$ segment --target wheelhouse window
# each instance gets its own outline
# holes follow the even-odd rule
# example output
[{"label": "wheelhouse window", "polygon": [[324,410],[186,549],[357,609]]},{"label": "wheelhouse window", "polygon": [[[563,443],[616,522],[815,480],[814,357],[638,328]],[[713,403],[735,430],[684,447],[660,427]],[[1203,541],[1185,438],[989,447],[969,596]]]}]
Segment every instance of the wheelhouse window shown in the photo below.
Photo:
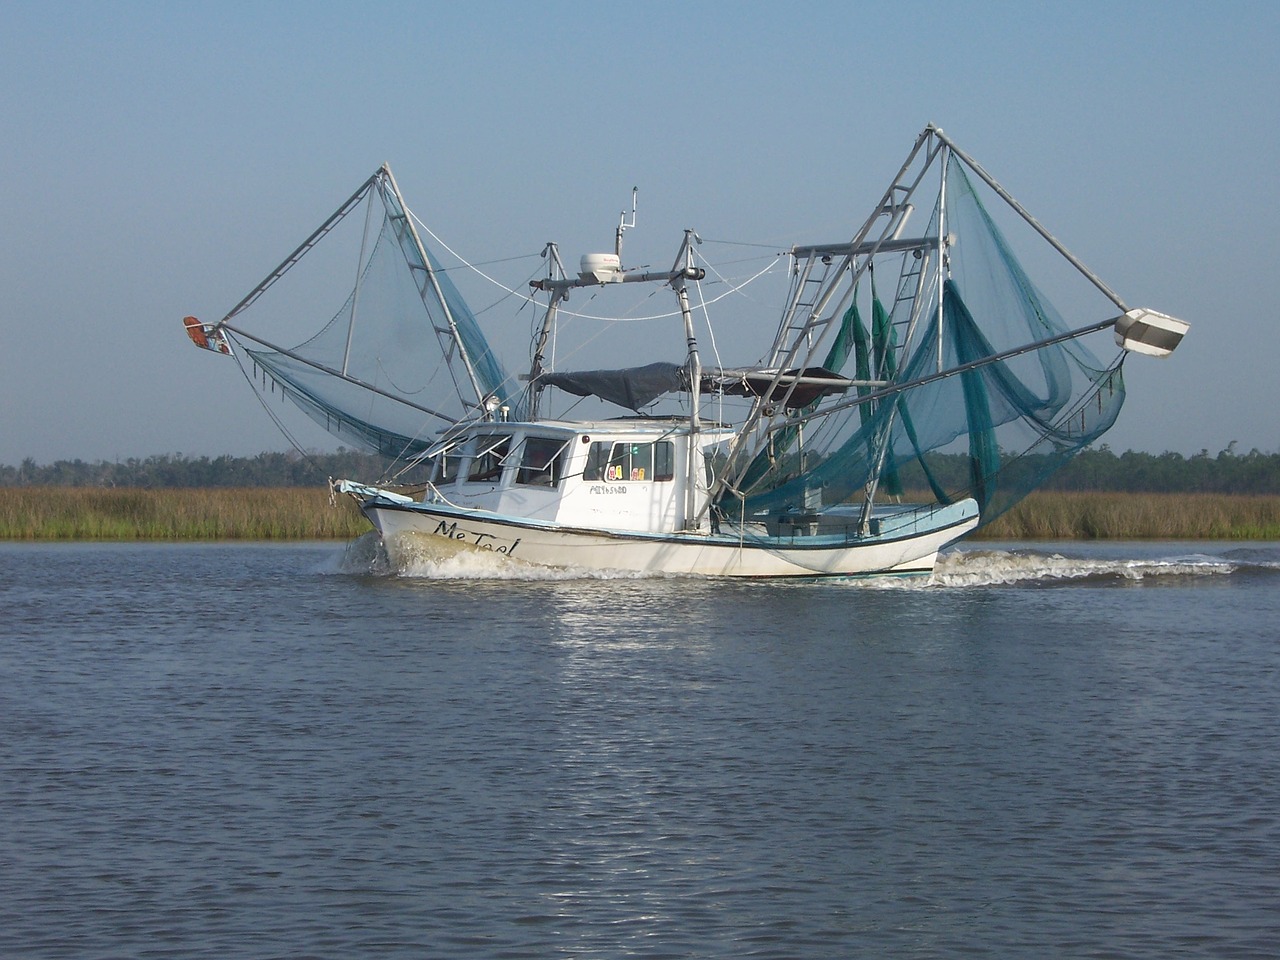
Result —
[{"label": "wheelhouse window", "polygon": [[654,452],[654,480],[659,481],[671,481],[674,477],[674,447],[670,441],[658,441],[653,444]]},{"label": "wheelhouse window", "polygon": [[566,440],[537,437],[527,437],[524,441],[520,464],[516,476],[516,482],[520,484],[554,487],[559,484],[563,471],[564,454],[567,444]]},{"label": "wheelhouse window", "polygon": [[432,475],[432,482],[438,485],[452,484],[456,481],[459,475],[463,459],[464,450],[462,443],[455,443],[454,445],[436,455]]},{"label": "wheelhouse window", "polygon": [[671,481],[674,476],[674,449],[671,441],[658,441],[650,443],[618,443],[594,442],[588,452],[588,460],[584,473],[584,480],[625,481]]},{"label": "wheelhouse window", "polygon": [[505,463],[510,451],[511,439],[509,435],[484,435],[476,438],[475,448],[467,478],[468,482],[496,482],[500,480]]}]

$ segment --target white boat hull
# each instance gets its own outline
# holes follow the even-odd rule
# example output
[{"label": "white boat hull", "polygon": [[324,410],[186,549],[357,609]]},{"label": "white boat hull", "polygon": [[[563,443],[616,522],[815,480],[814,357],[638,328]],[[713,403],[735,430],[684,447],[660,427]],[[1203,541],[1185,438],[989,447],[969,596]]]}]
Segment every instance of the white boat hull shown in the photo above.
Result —
[{"label": "white boat hull", "polygon": [[422,503],[377,495],[371,490],[357,496],[366,515],[379,531],[392,563],[423,555],[445,557],[467,550],[495,553],[525,563],[548,567],[722,577],[809,577],[931,573],[939,550],[972,530],[978,523],[978,509],[974,500],[880,519],[880,533],[856,538],[833,535],[767,537],[754,535],[676,533],[654,534],[573,528],[434,503]]}]

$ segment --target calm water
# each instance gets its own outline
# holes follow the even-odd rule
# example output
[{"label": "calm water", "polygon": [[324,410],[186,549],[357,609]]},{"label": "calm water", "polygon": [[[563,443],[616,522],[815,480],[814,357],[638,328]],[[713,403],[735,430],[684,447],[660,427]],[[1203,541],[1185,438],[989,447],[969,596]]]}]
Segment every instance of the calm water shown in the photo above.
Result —
[{"label": "calm water", "polygon": [[935,582],[762,584],[660,579],[505,578],[488,570],[370,572],[367,541],[347,551],[331,546],[0,546],[0,955],[7,958],[832,957],[1274,957],[1280,919],[1280,545],[983,546],[948,558]]}]

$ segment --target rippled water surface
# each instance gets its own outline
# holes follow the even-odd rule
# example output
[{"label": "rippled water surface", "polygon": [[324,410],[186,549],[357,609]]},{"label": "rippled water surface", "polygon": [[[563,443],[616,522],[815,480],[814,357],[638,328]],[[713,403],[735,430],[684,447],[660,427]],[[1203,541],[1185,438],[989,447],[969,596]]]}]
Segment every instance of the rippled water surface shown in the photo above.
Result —
[{"label": "rippled water surface", "polygon": [[0,545],[0,956],[17,958],[730,957],[1271,957],[1280,934],[1280,546],[1211,544],[977,545],[947,557],[934,580],[784,583],[552,576],[490,568],[382,570],[366,540],[351,546]]}]

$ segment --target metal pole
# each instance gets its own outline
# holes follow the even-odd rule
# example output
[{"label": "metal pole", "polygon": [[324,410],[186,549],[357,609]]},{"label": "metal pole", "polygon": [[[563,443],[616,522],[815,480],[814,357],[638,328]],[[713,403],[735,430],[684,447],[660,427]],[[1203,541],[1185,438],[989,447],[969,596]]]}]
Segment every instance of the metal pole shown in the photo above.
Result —
[{"label": "metal pole", "polygon": [[700,519],[697,515],[696,487],[699,470],[700,399],[702,368],[687,290],[687,277],[692,271],[692,230],[686,230],[684,242],[672,272],[677,277],[673,282],[682,316],[687,346],[687,364],[691,399],[690,406],[686,482],[685,524],[686,530],[696,530]]},{"label": "metal pole", "polygon": [[[871,242],[866,258],[858,266],[852,266],[851,285],[856,285],[875,254],[896,237],[892,222],[914,194],[934,158],[928,154],[922,167],[909,185],[901,184],[935,129],[928,126],[919,134],[908,155],[875,209],[855,235],[849,245],[851,251],[863,252],[863,246],[877,219],[886,211],[890,212],[889,225],[876,241]],[[747,448],[749,439],[761,422],[766,405],[762,396],[753,406],[746,420],[733,441],[727,454],[725,467],[713,490],[711,499],[740,480],[740,474],[748,468],[749,463],[737,464]],[[789,366],[795,351],[793,347],[780,367]],[[771,355],[776,358],[780,351],[782,331]],[[895,194],[900,191],[905,194],[895,202]],[[788,321],[788,316],[784,314],[783,327]]]},{"label": "metal pole", "polygon": [[338,209],[261,282],[234,307],[227,313],[217,326],[221,326],[251,304],[298,261],[301,257],[350,212],[377,180],[385,168],[383,167],[363,183]]},{"label": "metal pole", "polygon": [[947,175],[948,154],[945,146],[941,152],[938,220],[937,304],[938,316],[936,370],[941,371],[944,365],[944,339],[943,335],[945,319],[943,308],[944,300],[944,279],[947,269],[947,263],[945,255],[945,238],[947,234],[946,205]]},{"label": "metal pole", "polygon": [[[457,348],[478,403],[483,404],[486,398],[486,391],[481,387],[468,352],[458,330],[456,322],[441,289],[424,247],[410,217],[389,166],[385,165],[382,169],[385,174],[386,180],[403,217],[408,233],[421,260],[422,267],[426,272],[433,292],[444,313],[452,339]],[[421,289],[419,295],[426,294]]]},{"label": "metal pole", "polygon": [[546,346],[551,330],[554,326],[558,310],[558,304],[565,296],[565,291],[561,288],[554,288],[550,296],[550,300],[544,317],[544,321],[537,340],[529,374],[530,392],[528,418],[531,422],[537,420],[539,415],[539,404],[542,387],[538,379],[543,371],[543,361]]},{"label": "metal pole", "polygon": [[776,430],[812,419],[911,390],[962,373],[1099,331],[1114,327],[1116,317],[1091,325],[972,361],[912,380],[881,389],[854,399],[834,404],[814,413],[787,420],[768,429]]}]

